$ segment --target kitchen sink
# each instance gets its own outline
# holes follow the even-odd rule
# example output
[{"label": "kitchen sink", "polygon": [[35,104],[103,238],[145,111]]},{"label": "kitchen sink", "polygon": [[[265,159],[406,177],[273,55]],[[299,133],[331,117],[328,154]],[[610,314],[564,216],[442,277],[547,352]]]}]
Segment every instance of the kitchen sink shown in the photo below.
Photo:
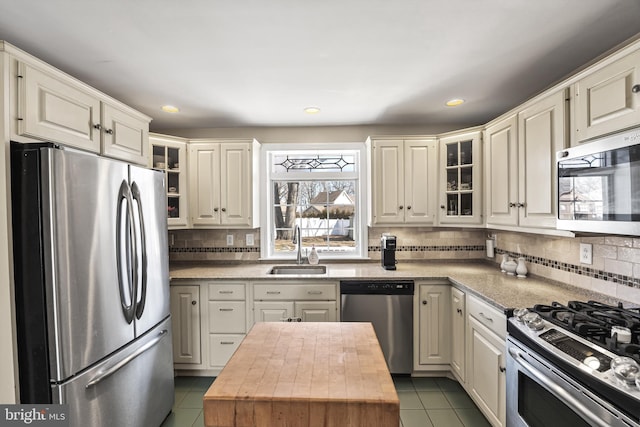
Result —
[{"label": "kitchen sink", "polygon": [[327,270],[326,266],[322,265],[285,265],[281,266],[274,266],[269,272],[269,274],[276,275],[312,275],[325,274]]}]

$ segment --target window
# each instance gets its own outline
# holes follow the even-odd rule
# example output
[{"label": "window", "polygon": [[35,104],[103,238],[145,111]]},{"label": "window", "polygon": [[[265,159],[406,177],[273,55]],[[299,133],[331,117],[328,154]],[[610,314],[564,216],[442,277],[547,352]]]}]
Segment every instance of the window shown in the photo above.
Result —
[{"label": "window", "polygon": [[367,240],[364,211],[366,190],[365,169],[365,144],[341,144],[305,145],[304,149],[293,149],[286,145],[263,144],[262,149],[263,166],[266,173],[263,207],[263,222],[261,237],[263,258],[297,258],[297,246],[293,239],[296,227],[300,228],[302,243],[302,255],[306,256],[312,247],[316,248],[321,258],[360,258],[366,256],[366,244]]}]

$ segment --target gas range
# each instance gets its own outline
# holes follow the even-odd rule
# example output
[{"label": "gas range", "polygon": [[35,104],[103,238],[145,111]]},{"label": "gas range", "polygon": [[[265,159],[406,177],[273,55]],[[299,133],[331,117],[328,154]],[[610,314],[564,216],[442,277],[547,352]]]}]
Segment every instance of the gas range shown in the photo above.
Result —
[{"label": "gas range", "polygon": [[565,373],[568,382],[575,381],[582,387],[627,415],[634,425],[640,422],[640,309],[608,305],[594,301],[583,302],[571,301],[565,305],[555,302],[550,305],[539,305],[526,309],[516,309],[506,325],[511,341],[529,348],[534,355],[552,370],[559,370]]}]

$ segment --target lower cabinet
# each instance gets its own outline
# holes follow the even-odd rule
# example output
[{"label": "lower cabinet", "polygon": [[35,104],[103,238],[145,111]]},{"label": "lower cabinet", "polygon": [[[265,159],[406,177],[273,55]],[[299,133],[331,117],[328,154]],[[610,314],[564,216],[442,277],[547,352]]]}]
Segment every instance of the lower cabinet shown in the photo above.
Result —
[{"label": "lower cabinet", "polygon": [[467,303],[468,316],[467,331],[467,371],[465,388],[480,410],[494,427],[501,427],[506,425],[506,362],[505,358],[506,344],[506,316],[475,297],[468,296]]},{"label": "lower cabinet", "polygon": [[173,353],[174,364],[201,365],[201,336],[200,321],[201,317],[200,308],[200,286],[196,284],[194,285],[172,285],[170,289],[170,308],[172,319]]},{"label": "lower cabinet", "polygon": [[207,283],[208,298],[207,317],[208,325],[207,329],[208,337],[208,369],[221,370],[226,364],[240,344],[246,333],[249,322],[246,298],[248,283],[243,281],[215,281]]},{"label": "lower cabinet", "polygon": [[298,284],[294,283],[286,284],[279,282],[262,282],[254,284],[253,289],[254,299],[253,304],[254,322],[273,321],[304,322],[332,322],[338,320],[337,290],[338,284],[322,282]]},{"label": "lower cabinet", "polygon": [[451,339],[451,369],[453,373],[461,383],[465,383],[465,326],[466,320],[465,293],[457,288],[453,287],[451,289]]},{"label": "lower cabinet", "polygon": [[448,370],[450,361],[451,320],[450,311],[451,286],[447,283],[425,283],[417,282],[416,286],[417,292],[414,301],[414,336],[417,332],[417,341],[413,338],[417,345],[417,364],[414,363],[416,370]]}]

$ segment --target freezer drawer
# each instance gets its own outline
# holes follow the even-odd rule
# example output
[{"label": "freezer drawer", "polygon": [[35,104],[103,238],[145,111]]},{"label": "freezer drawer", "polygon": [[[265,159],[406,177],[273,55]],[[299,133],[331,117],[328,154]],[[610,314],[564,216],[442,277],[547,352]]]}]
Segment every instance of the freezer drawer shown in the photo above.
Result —
[{"label": "freezer drawer", "polygon": [[60,385],[54,385],[52,391],[54,403],[69,403],[69,419],[71,427],[113,427],[151,427],[160,426],[174,404],[174,387],[172,357],[172,346],[170,318],[169,317],[146,334],[87,371]]}]

